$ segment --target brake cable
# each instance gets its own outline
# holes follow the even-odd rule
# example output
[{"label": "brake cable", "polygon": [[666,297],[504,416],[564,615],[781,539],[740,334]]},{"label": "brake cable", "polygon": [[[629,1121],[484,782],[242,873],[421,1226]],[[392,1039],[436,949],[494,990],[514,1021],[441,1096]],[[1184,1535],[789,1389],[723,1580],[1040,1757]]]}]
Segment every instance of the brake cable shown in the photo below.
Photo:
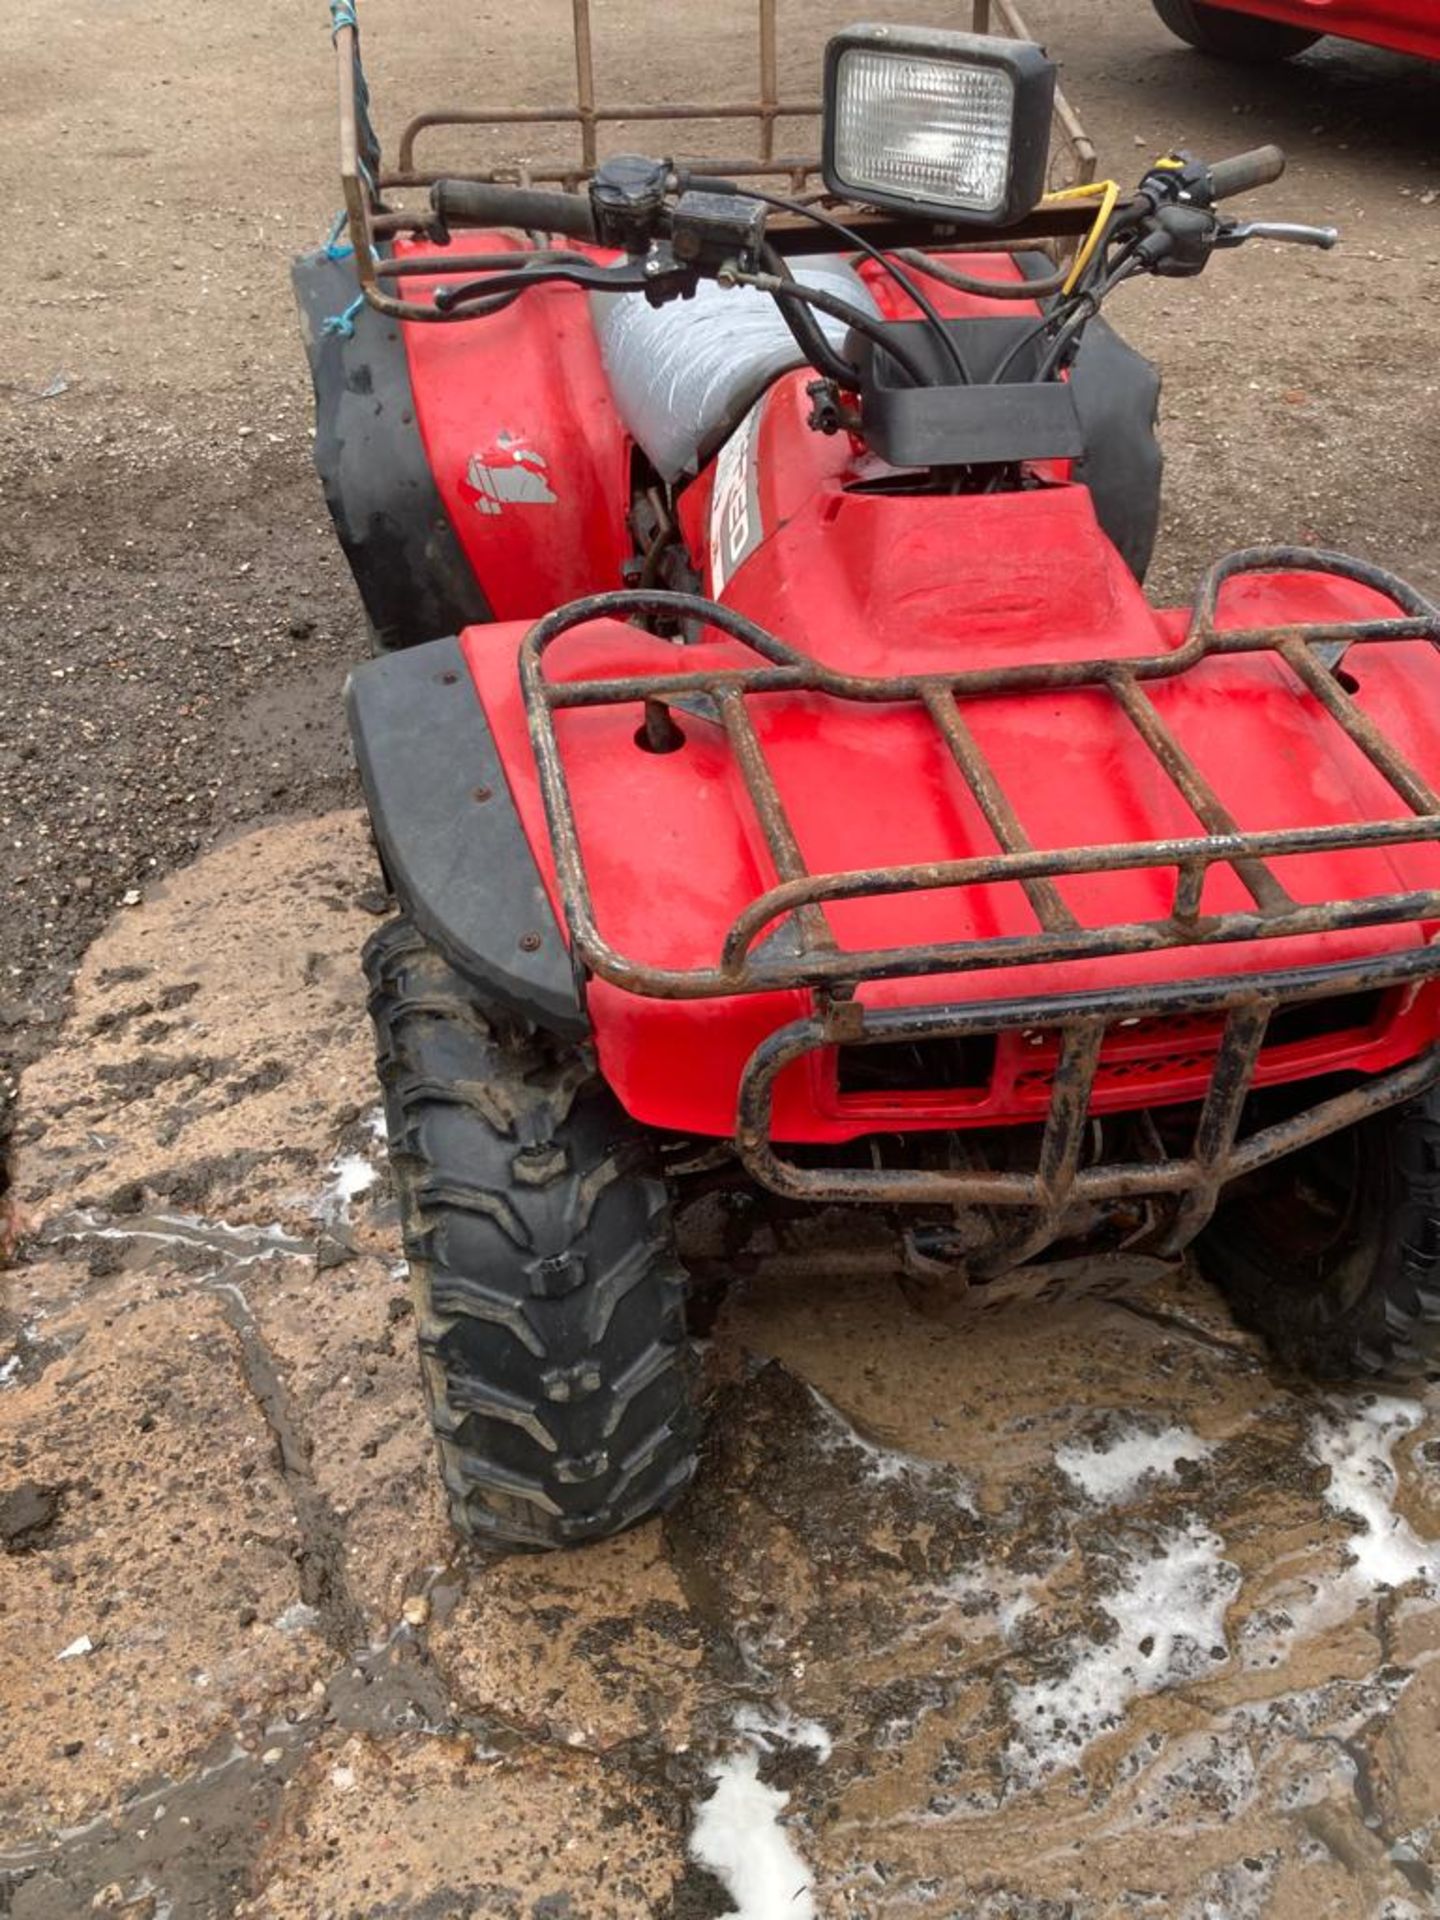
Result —
[{"label": "brake cable", "polygon": [[[1129,277],[1129,263],[1137,242],[1131,237],[1121,250],[1118,258],[1105,257],[1099,285],[1081,289],[1041,318],[1039,322],[1016,339],[990,375],[990,384],[1000,384],[1018,357],[1033,343],[1057,328],[1073,338],[1072,324],[1077,320],[1086,323],[1097,315],[1103,302],[1122,280]],[[1037,368],[1036,379],[1045,377]]]},{"label": "brake cable", "polygon": [[[550,283],[569,283],[592,291],[653,292],[657,282],[636,262],[603,268],[578,253],[566,260],[485,273],[481,278],[437,289],[433,301],[438,312],[448,315],[463,306],[471,309],[466,318],[494,313],[533,286]],[[883,323],[839,297],[792,279],[782,258],[767,246],[762,255],[770,270],[761,275],[734,275],[734,285],[754,285],[779,301],[813,307],[843,321],[885,349],[917,387],[929,385],[928,372],[907,347],[886,335]],[[797,331],[792,323],[800,349],[830,377],[852,385],[857,376],[855,368],[834,351],[818,326]],[[788,321],[798,319],[782,305]]]},{"label": "brake cable", "polygon": [[[768,245],[762,258],[769,256],[782,271],[753,275],[734,274],[732,284],[755,287],[781,302],[795,302],[843,320],[890,356],[918,388],[932,385],[928,370],[914,356],[910,348],[886,331],[886,323],[837,296],[794,279],[785,268],[783,260]],[[815,329],[833,366],[827,369],[830,378],[838,378],[849,387],[859,378],[857,369],[833,353],[819,328]]]},{"label": "brake cable", "polygon": [[1070,270],[1068,265],[1039,280],[994,281],[961,272],[916,249],[897,250],[896,257],[913,269],[956,291],[976,296],[1004,300],[1034,300],[1060,293],[1065,286]]},{"label": "brake cable", "polygon": [[1068,316],[1051,342],[1035,374],[1036,382],[1043,382],[1054,372],[1080,331],[1098,311],[1101,303],[1121,282],[1142,270],[1142,263],[1132,256],[1126,256],[1099,287],[1080,296],[1076,311]]},{"label": "brake cable", "polygon": [[963,272],[917,249],[898,249],[895,257],[911,268],[955,290],[972,295],[1000,300],[1022,300],[1044,298],[1076,289],[1097,250],[1119,199],[1119,185],[1108,179],[1046,194],[1040,209],[1098,195],[1100,202],[1095,218],[1072,262],[1039,280],[997,281]]},{"label": "brake cable", "polygon": [[[858,370],[834,348],[804,301],[794,298],[787,300],[777,291],[772,297],[782,320],[789,330],[805,360],[829,379],[847,388],[853,387],[859,379]],[[759,257],[768,274],[780,283],[797,286],[786,262],[769,243],[761,243]]]},{"label": "brake cable", "polygon": [[[881,250],[839,220],[808,203],[764,191],[719,177],[686,173],[684,184],[699,191],[731,193],[806,219],[835,234],[849,248],[875,261],[916,306],[962,384],[972,384],[972,376],[958,345],[929,296]],[[927,374],[922,376],[918,384],[933,385]]]}]

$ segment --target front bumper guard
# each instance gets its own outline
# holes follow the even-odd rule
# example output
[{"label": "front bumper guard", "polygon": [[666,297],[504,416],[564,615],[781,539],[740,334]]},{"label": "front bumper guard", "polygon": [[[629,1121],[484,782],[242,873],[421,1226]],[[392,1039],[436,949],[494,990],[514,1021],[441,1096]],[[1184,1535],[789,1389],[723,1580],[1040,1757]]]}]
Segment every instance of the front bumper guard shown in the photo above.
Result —
[{"label": "front bumper guard", "polygon": [[[1440,973],[1440,947],[1426,946],[1380,960],[1201,982],[961,1005],[871,1010],[844,1032],[846,1046],[963,1038],[1038,1027],[1058,1029],[1061,1043],[1035,1171],[882,1167],[802,1167],[778,1154],[769,1127],[777,1076],[808,1053],[835,1043],[834,1026],[823,1016],[793,1022],[770,1035],[750,1056],[739,1093],[736,1147],[752,1177],[782,1196],[816,1204],[889,1204],[1027,1210],[1013,1229],[997,1229],[991,1245],[966,1263],[977,1278],[1017,1265],[1060,1238],[1068,1211],[1076,1205],[1132,1200],[1169,1201],[1168,1217],[1152,1250],[1178,1252],[1207,1223],[1226,1182],[1259,1169],[1297,1149],[1419,1095],[1440,1079],[1440,1044],[1400,1067],[1241,1138],[1240,1126],[1269,1019],[1276,1008],[1360,991],[1416,985]],[[1091,1091],[1106,1032],[1117,1020],[1197,1016],[1223,1017],[1223,1033],[1188,1155],[1167,1155],[1156,1139],[1153,1159],[1082,1164]]]}]

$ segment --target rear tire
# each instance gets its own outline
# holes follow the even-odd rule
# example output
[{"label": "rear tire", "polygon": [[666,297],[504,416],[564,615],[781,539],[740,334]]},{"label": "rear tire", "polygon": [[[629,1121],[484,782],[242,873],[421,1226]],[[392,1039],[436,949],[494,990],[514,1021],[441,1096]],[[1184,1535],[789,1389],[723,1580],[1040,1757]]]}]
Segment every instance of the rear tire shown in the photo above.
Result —
[{"label": "rear tire", "polygon": [[684,1317],[684,1277],[674,1252],[667,1196],[652,1140],[626,1115],[582,1053],[480,1005],[468,987],[407,920],[380,928],[364,950],[390,1148],[415,1299],[423,1379],[454,1524],[471,1539],[544,1548],[614,1534],[670,1503],[692,1476],[697,1428]]},{"label": "rear tire", "polygon": [[1296,1153],[1227,1191],[1212,1222],[1195,1245],[1200,1269],[1226,1296],[1238,1320],[1264,1335],[1283,1364],[1315,1380],[1414,1380],[1440,1362],[1440,1088],[1427,1095]]},{"label": "rear tire", "polygon": [[1170,30],[1193,47],[1208,54],[1240,62],[1263,63],[1279,61],[1303,52],[1322,36],[1304,29],[1241,14],[1197,0],[1153,0],[1156,12]]}]

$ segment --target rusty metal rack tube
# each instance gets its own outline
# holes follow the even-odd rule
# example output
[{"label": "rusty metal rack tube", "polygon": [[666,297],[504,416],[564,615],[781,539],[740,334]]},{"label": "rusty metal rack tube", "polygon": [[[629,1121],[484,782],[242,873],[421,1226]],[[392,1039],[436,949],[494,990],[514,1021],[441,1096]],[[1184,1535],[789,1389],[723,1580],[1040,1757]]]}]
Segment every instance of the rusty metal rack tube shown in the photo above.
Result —
[{"label": "rusty metal rack tube", "polygon": [[[395,174],[382,176],[381,186],[427,185],[440,175],[416,166],[415,145],[423,132],[444,127],[575,125],[581,133],[579,162],[531,170],[531,180],[576,182],[592,171],[598,158],[597,130],[602,124],[738,120],[757,123],[759,152],[752,161],[738,163],[741,168],[806,175],[818,172],[818,158],[777,159],[774,153],[774,132],[777,119],[818,119],[823,105],[816,97],[783,98],[779,84],[778,0],[757,0],[758,98],[712,103],[598,104],[590,0],[572,0],[572,25],[576,62],[576,104],[530,108],[460,108],[435,110],[415,116],[402,131]],[[971,30],[1024,40],[1031,36],[1012,0],[972,0]],[[1073,155],[1079,181],[1094,178],[1095,150],[1063,92],[1058,92],[1055,109],[1056,124]],[[734,172],[737,166],[725,161],[723,171]]]},{"label": "rusty metal rack tube", "polygon": [[[1414,987],[1440,975],[1440,949],[1428,945],[1379,959],[1205,981],[950,1006],[870,1010],[845,1044],[862,1046],[953,1039],[1048,1027],[1060,1034],[1060,1053],[1035,1171],[891,1166],[801,1166],[777,1152],[771,1129],[774,1086],[782,1072],[835,1041],[824,1013],[783,1026],[755,1048],[741,1080],[735,1142],[745,1166],[763,1185],[786,1197],[810,1203],[923,1205],[1029,1211],[1018,1232],[997,1232],[994,1244],[967,1264],[980,1279],[1032,1256],[1056,1239],[1068,1206],[1150,1198],[1173,1203],[1157,1246],[1176,1252],[1206,1223],[1224,1183],[1258,1170],[1320,1138],[1416,1097],[1440,1079],[1440,1047],[1240,1138],[1239,1129],[1272,1010],[1362,990]],[[1224,1028],[1189,1154],[1081,1165],[1090,1102],[1106,1031],[1119,1020],[1178,1018],[1199,1013],[1224,1018]]]},{"label": "rusty metal rack tube", "polygon": [[[1044,662],[925,675],[859,676],[839,673],[799,654],[728,607],[693,596],[635,590],[591,596],[541,618],[522,641],[519,671],[574,951],[590,973],[635,993],[678,1000],[806,988],[848,992],[862,982],[1042,964],[1440,920],[1440,889],[1410,888],[1349,901],[1295,901],[1268,863],[1298,855],[1440,842],[1440,799],[1315,659],[1315,646],[1440,641],[1440,615],[1412,590],[1378,569],[1336,555],[1275,548],[1246,550],[1219,562],[1202,583],[1187,638],[1171,652],[1125,660]],[[778,877],[734,919],[714,964],[684,969],[655,967],[612,948],[597,924],[556,727],[557,715],[577,708],[682,699],[690,714],[711,712],[728,733],[749,801]],[[817,874],[808,873],[755,729],[742,712],[748,699],[788,692],[880,705],[913,700],[928,711],[996,839],[996,851],[956,860]],[[1321,707],[1409,809],[1408,816],[1244,833],[1163,723],[1142,689],[1218,657],[1264,654],[1289,668],[1308,692],[1319,675]],[[1205,831],[1179,839],[1034,849],[959,712],[966,697],[1107,689]],[[827,902],[1007,883],[1023,888],[1038,924],[1035,932],[862,951],[840,949],[823,916]],[[761,656],[762,665],[707,667],[704,646],[682,650],[685,669],[596,679],[550,680],[543,656],[561,635],[600,619],[650,613],[705,623]],[[1310,569],[1359,581],[1390,596],[1402,617],[1271,629],[1219,629],[1214,622],[1220,588],[1237,574]],[[1172,868],[1176,878],[1170,913],[1152,920],[1090,928],[1079,925],[1055,888],[1066,877]],[[1254,909],[1205,915],[1200,912],[1204,876],[1222,865],[1236,872],[1251,895]],[[755,950],[767,928],[793,915],[801,935],[799,953],[779,956]]]},{"label": "rusty metal rack tube", "polygon": [[[573,104],[534,107],[448,108],[418,114],[402,130],[396,167],[371,177],[360,156],[359,29],[343,16],[334,33],[339,91],[340,171],[347,226],[361,292],[370,306],[393,317],[431,324],[465,317],[440,314],[427,302],[402,300],[386,289],[385,280],[403,269],[380,255],[377,243],[424,221],[384,206],[385,192],[427,187],[441,178],[581,186],[598,164],[600,127],[621,124],[747,123],[755,127],[757,151],[750,155],[704,157],[708,170],[737,178],[784,177],[795,194],[814,184],[820,165],[816,152],[777,154],[776,129],[781,120],[819,120],[823,103],[810,96],[787,97],[781,92],[777,0],[756,0],[759,96],[740,101],[606,104],[598,99],[591,0],[572,0],[576,98]],[[439,171],[418,166],[415,146],[423,133],[446,128],[537,128],[574,128],[578,133],[578,153],[562,162]],[[1045,236],[1076,243],[1091,214],[1058,207],[1001,237],[966,235],[945,241],[943,251],[1004,251],[1033,245]],[[1096,153],[1069,101],[1057,90],[1054,112],[1056,133],[1077,184],[1094,180]],[[972,29],[1024,40],[1031,36],[1012,0],[972,0]],[[466,269],[458,258],[439,252],[404,263],[407,274],[443,274]],[[877,244],[886,245],[886,223],[861,210],[856,220]]]}]

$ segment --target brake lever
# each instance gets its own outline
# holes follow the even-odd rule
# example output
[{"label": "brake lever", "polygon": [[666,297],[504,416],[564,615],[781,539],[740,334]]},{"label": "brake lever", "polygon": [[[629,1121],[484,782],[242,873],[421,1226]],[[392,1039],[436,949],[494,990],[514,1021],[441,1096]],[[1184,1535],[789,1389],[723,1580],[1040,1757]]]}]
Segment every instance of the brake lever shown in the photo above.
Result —
[{"label": "brake lever", "polygon": [[1328,251],[1337,245],[1341,237],[1339,230],[1333,227],[1319,227],[1293,223],[1256,221],[1222,223],[1215,236],[1215,246],[1222,249],[1236,247],[1251,239],[1266,239],[1306,246]]},{"label": "brake lever", "polygon": [[[563,260],[551,255],[543,263],[528,268],[523,264],[511,271],[495,270],[462,284],[437,288],[433,304],[444,315],[474,301],[523,292],[534,286],[561,282],[594,292],[643,293],[652,304],[694,293],[700,274],[690,263],[676,261],[668,247],[656,246],[647,256],[603,266],[578,253]],[[524,263],[525,256],[518,253],[516,259]]]}]

